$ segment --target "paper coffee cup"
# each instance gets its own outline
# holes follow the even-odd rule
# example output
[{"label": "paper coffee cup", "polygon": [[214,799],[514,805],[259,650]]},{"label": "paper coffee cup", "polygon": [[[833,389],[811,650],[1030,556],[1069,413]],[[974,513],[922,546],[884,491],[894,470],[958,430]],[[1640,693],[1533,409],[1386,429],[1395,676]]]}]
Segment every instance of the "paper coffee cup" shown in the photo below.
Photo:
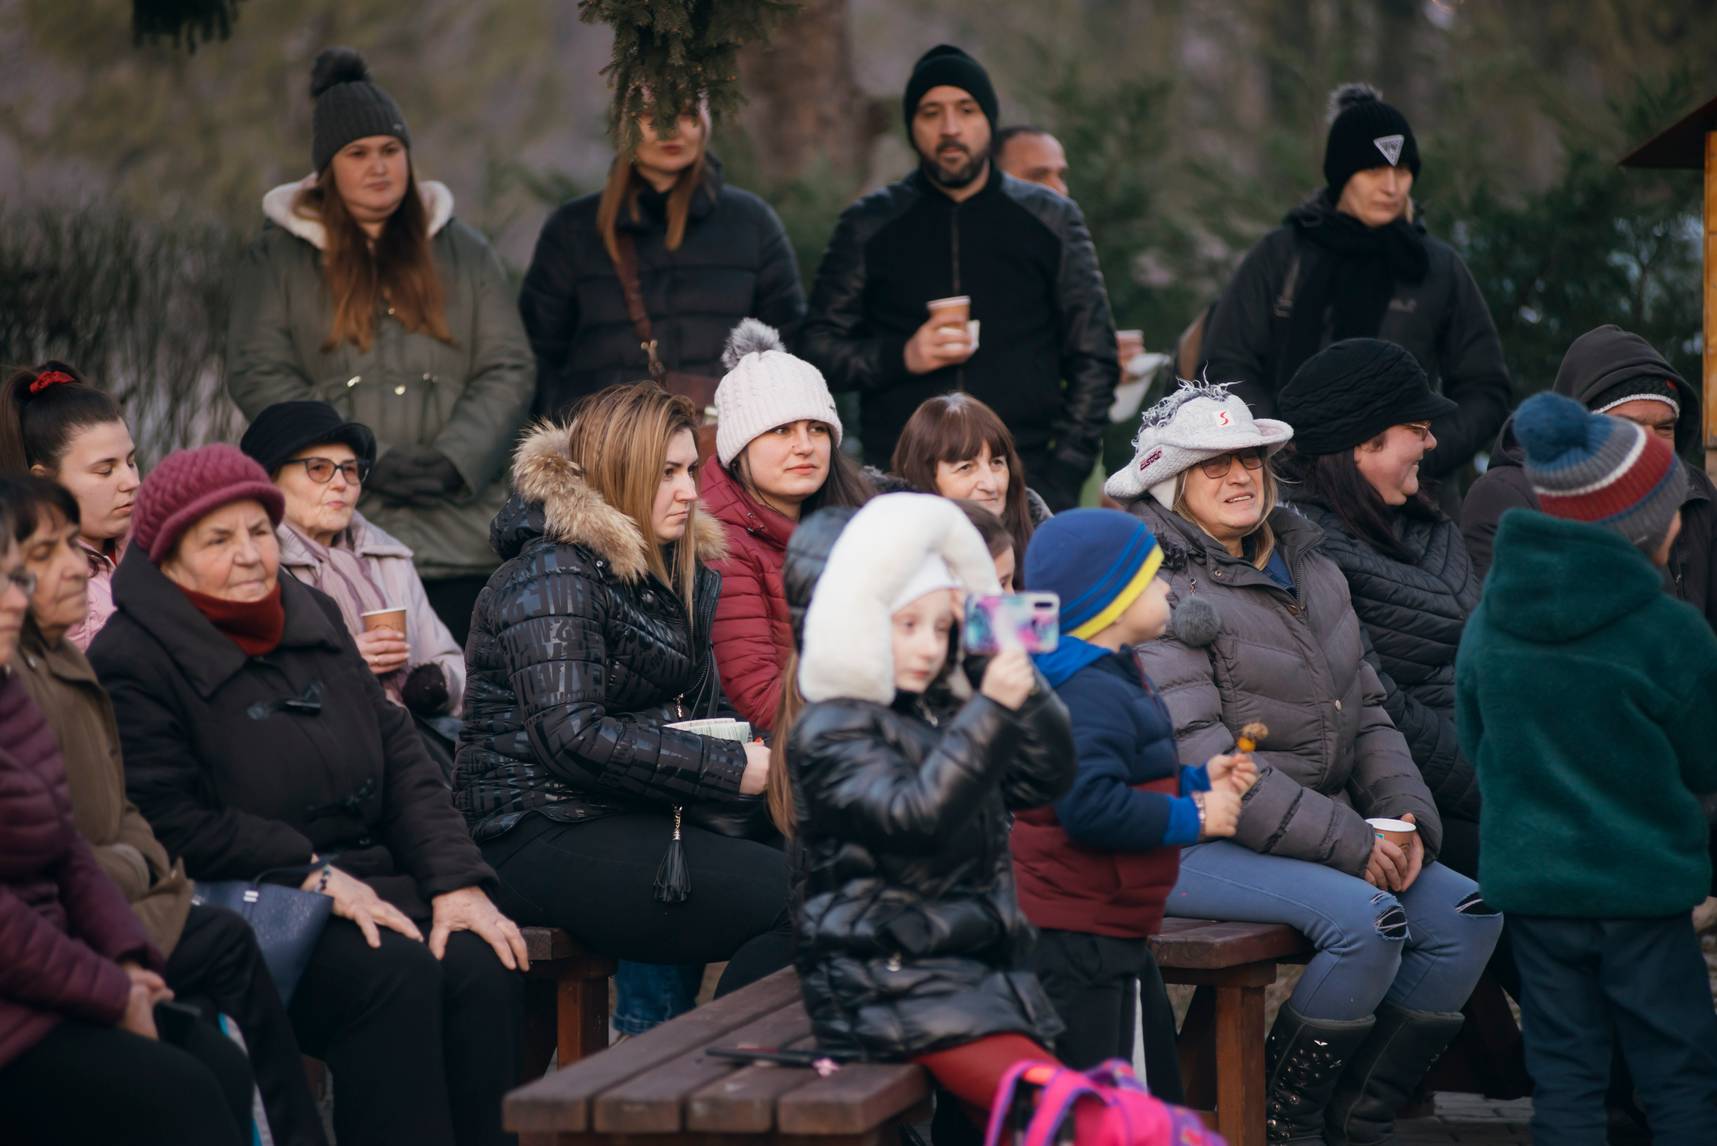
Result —
[{"label": "paper coffee cup", "polygon": [[1410,822],[1389,818],[1371,818],[1366,821],[1373,829],[1376,836],[1387,839],[1404,850],[1408,847],[1412,837],[1416,832],[1416,826]]},{"label": "paper coffee cup", "polygon": [[1116,335],[1119,353],[1123,364],[1144,351],[1144,339],[1142,330],[1119,330]]},{"label": "paper coffee cup", "polygon": [[361,614],[361,623],[365,632],[385,629],[394,631],[403,636],[407,633],[407,615],[405,607],[391,607],[385,609],[369,611]]},{"label": "paper coffee cup", "polygon": [[927,304],[931,319],[939,326],[961,326],[967,324],[970,318],[970,296],[951,296],[944,298],[932,300]]},{"label": "paper coffee cup", "polygon": [[669,723],[665,727],[691,732],[695,734],[717,739],[746,742],[752,739],[751,725],[747,721],[721,718],[682,721]]}]

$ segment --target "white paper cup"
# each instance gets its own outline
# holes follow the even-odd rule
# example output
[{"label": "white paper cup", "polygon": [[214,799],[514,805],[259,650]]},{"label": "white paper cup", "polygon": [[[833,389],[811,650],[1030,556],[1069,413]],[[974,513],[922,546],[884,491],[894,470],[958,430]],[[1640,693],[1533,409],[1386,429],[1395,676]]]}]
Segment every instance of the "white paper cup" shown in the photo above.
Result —
[{"label": "white paper cup", "polygon": [[1410,822],[1389,818],[1370,818],[1366,821],[1372,828],[1377,837],[1388,839],[1404,850],[1409,846],[1411,839],[1416,832],[1416,825]]}]

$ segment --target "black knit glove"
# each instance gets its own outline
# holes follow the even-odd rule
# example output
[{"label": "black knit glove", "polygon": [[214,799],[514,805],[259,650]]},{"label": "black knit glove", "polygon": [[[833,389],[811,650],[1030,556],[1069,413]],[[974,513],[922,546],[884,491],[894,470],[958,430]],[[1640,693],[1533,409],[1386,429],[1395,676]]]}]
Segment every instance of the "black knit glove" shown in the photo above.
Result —
[{"label": "black knit glove", "polygon": [[462,478],[451,460],[435,449],[425,446],[402,446],[389,450],[376,461],[367,479],[366,489],[378,495],[387,503],[420,506],[429,505],[462,487]]},{"label": "black knit glove", "polygon": [[442,714],[448,707],[450,700],[450,691],[445,672],[439,664],[428,662],[411,669],[402,688],[403,699],[408,709],[415,714],[426,717]]}]

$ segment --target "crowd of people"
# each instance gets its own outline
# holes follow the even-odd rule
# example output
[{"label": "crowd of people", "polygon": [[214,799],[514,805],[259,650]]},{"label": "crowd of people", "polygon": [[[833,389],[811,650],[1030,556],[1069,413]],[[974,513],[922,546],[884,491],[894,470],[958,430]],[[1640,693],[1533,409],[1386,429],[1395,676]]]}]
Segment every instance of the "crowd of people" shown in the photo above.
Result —
[{"label": "crowd of people", "polygon": [[[517,1061],[526,926],[558,927],[618,964],[616,1039],[691,1010],[712,963],[718,996],[795,966],[817,1042],[830,1056],[918,1061],[937,1082],[936,1142],[978,1142],[999,1089],[1025,1060],[1082,1071],[1141,1052],[1151,1098],[1136,1143],[1216,1141],[1183,1111],[1173,1012],[1148,943],[1166,915],[1291,924],[1315,949],[1265,1044],[1269,1142],[1385,1144],[1484,981],[1518,1000],[1539,1141],[1602,1144],[1610,1106],[1638,1104],[1657,1143],[1717,1142],[1717,1020],[1691,914],[1714,890],[1706,794],[1717,790],[1717,488],[1678,452],[1698,443],[1700,396],[1644,338],[1606,325],[1574,341],[1553,389],[1517,409],[1480,284],[1414,214],[1421,156],[1408,118],[1363,84],[1333,96],[1321,188],[1253,249],[1180,348],[1203,365],[1141,412],[1114,408],[1125,361],[1063,147],[1041,128],[1001,127],[999,95],[975,58],[941,45],[913,65],[902,103],[917,170],[843,211],[808,295],[773,209],[724,180],[703,108],[643,120],[599,193],[566,203],[546,223],[518,298],[489,242],[457,218],[448,186],[419,178],[404,113],[350,49],[325,50],[312,68],[311,176],[264,195],[265,228],[235,271],[226,376],[249,425],[241,440],[174,452],[142,475],[124,409],[71,363],[18,368],[0,389],[0,1122],[9,1141],[316,1146],[328,1137],[299,1056],[327,1063],[340,1145],[502,1143],[501,1095],[544,1064]],[[968,599],[1021,590],[1055,595],[1059,641],[971,652],[961,636]],[[1112,419],[1132,426],[1131,454],[1086,502]],[[231,886],[282,921],[264,940],[217,899]],[[1069,1116],[1079,1141],[1112,1131],[1111,1104],[1085,1100]],[[838,392],[857,392],[859,425],[843,425]]]}]

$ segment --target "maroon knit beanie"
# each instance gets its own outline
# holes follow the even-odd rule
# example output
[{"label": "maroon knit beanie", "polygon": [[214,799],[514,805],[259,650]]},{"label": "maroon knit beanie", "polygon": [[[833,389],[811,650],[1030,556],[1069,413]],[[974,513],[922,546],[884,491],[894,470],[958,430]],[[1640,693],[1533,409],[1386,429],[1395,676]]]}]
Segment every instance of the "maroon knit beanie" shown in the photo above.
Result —
[{"label": "maroon knit beanie", "polygon": [[277,528],[284,516],[284,498],[258,463],[230,444],[214,444],[171,454],[151,471],[136,494],[132,522],[132,538],[156,565],[171,553],[182,535],[206,514],[237,501],[252,499],[260,502]]}]

